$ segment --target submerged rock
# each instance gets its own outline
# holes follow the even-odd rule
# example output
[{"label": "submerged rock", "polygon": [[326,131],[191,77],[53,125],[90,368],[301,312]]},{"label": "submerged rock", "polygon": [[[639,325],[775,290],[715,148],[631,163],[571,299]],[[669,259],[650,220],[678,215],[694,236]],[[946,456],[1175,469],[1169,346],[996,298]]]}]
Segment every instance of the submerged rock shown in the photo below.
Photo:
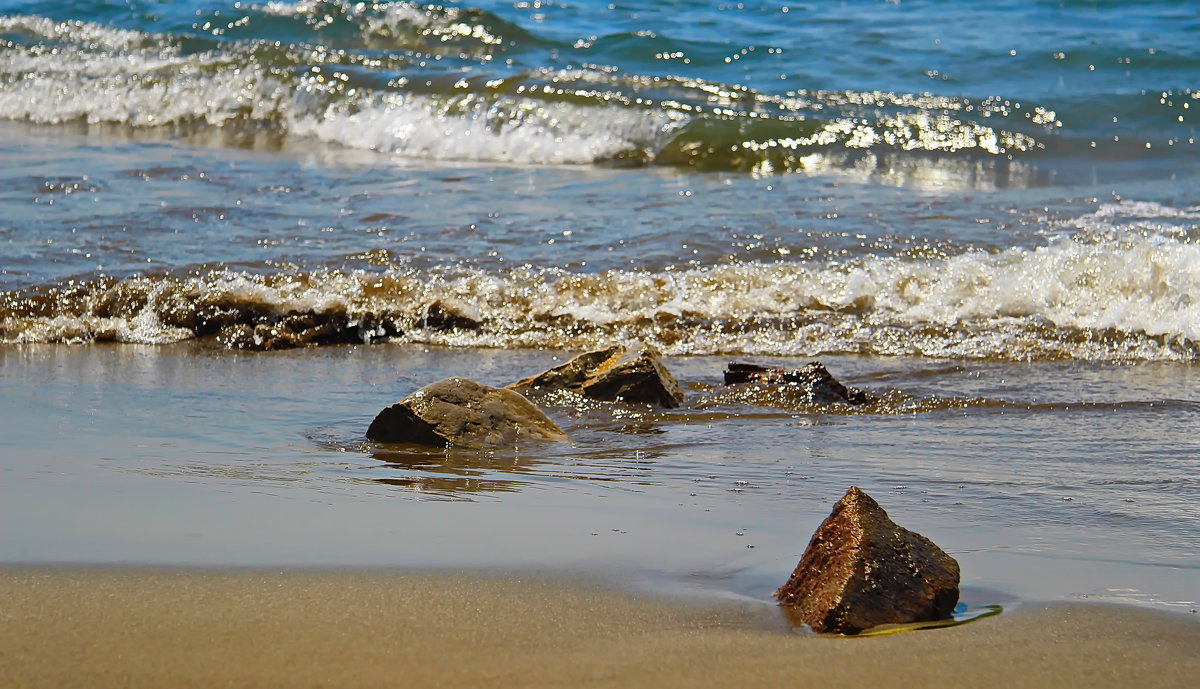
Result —
[{"label": "submerged rock", "polygon": [[724,381],[728,385],[754,382],[781,385],[794,386],[806,394],[810,401],[822,404],[828,404],[840,402],[856,405],[867,403],[870,399],[864,391],[846,387],[830,374],[824,365],[819,362],[811,362],[801,368],[789,371],[784,369],[772,368],[752,364],[731,362],[724,374]]},{"label": "submerged rock", "polygon": [[419,324],[424,327],[437,331],[458,330],[478,330],[481,326],[480,320],[469,314],[469,309],[463,306],[439,300],[432,303],[427,306]]},{"label": "submerged rock", "polygon": [[371,423],[366,434],[370,440],[389,443],[409,443],[436,446],[450,445],[473,448],[512,446],[521,441],[566,441],[570,438],[539,409],[520,394],[511,390],[487,386],[465,378],[449,378],[423,387],[397,403],[381,411]]},{"label": "submerged rock", "polygon": [[292,311],[285,314],[269,317],[250,313],[241,315],[256,321],[251,323],[235,323],[222,328],[216,335],[217,342],[226,348],[267,351],[309,346],[336,344],[369,344],[400,333],[391,321],[376,318],[370,314],[352,318],[343,312]]},{"label": "submerged rock", "polygon": [[816,531],[791,577],[775,594],[780,604],[817,632],[855,634],[875,626],[937,620],[949,618],[958,600],[960,575],[958,563],[927,538],[894,524],[877,502],[857,487],[851,487]]},{"label": "submerged rock", "polygon": [[539,390],[544,391],[569,390],[597,400],[653,404],[668,408],[678,407],[683,401],[684,396],[676,381],[661,361],[659,352],[653,346],[643,345],[632,347],[616,345],[579,355],[561,365],[507,386],[516,390]]}]

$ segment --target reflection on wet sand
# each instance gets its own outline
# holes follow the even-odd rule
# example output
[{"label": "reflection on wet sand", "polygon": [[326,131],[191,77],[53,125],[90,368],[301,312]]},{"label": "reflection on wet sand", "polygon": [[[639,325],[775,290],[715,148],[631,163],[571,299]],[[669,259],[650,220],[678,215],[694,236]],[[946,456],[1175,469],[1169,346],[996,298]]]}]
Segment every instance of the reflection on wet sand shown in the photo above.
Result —
[{"label": "reflection on wet sand", "polygon": [[504,453],[450,448],[434,449],[413,445],[380,445],[370,452],[370,457],[384,463],[371,469],[370,474],[385,470],[389,475],[384,477],[374,476],[369,480],[423,494],[432,499],[467,499],[468,494],[516,492],[530,482],[501,476],[516,476],[533,471],[537,463],[514,453]]},{"label": "reflection on wet sand", "polygon": [[692,384],[689,403],[670,411],[645,405],[592,400],[573,393],[526,393],[568,431],[573,442],[569,448],[532,443],[516,448],[473,449],[369,442],[360,436],[361,429],[347,427],[313,440],[329,448],[366,455],[380,463],[365,465],[365,474],[357,470],[355,479],[396,487],[430,500],[467,500],[489,493],[511,493],[549,482],[564,480],[607,483],[612,487],[634,491],[670,480],[655,470],[659,460],[708,444],[679,439],[664,443],[674,430],[742,422],[794,425],[823,426],[847,415],[883,416],[920,414],[952,409],[995,407],[1021,409],[1029,406],[995,400],[944,396],[914,396],[890,387],[872,390],[869,403],[858,405],[820,403],[799,386],[764,383],[751,383],[723,386]]},{"label": "reflection on wet sand", "polygon": [[569,447],[532,442],[518,447],[480,449],[453,447],[432,447],[415,444],[370,442],[361,436],[361,429],[349,426],[329,427],[308,436],[310,440],[328,449],[366,455],[381,464],[370,464],[355,478],[419,493],[422,498],[448,500],[471,500],[472,495],[516,492],[540,483],[566,480],[608,483],[629,491],[650,483],[650,473],[656,459],[681,448],[678,443],[667,446],[653,446],[652,440],[669,432],[663,425],[689,421],[687,414],[670,414],[646,405],[596,401],[568,393],[545,394],[534,392],[527,395],[565,428],[574,442]]},{"label": "reflection on wet sand", "polygon": [[[485,451],[453,448],[435,449],[412,445],[374,445],[368,456],[382,463],[367,467],[368,478],[362,479],[415,492],[430,499],[470,500],[472,494],[511,493],[545,483],[565,480],[610,484],[623,490],[638,490],[639,486],[657,484],[650,476],[656,461],[678,446],[640,448],[619,441],[616,447],[598,447],[593,443],[564,452],[559,448],[552,454],[525,453],[510,449]],[[603,433],[611,437],[612,432],[637,436],[656,432],[645,427],[631,429],[619,428],[580,429],[582,434]]]}]

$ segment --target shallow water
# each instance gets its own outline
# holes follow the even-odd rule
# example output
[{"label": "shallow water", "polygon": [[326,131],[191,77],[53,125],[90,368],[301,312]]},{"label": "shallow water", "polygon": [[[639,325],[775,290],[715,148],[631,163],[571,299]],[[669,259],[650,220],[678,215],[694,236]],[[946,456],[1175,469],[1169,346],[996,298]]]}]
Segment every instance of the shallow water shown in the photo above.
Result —
[{"label": "shallow water", "polygon": [[[901,523],[929,536],[960,558],[972,602],[1087,596],[1191,609],[1200,589],[1196,363],[1200,355],[1200,167],[1195,156],[1199,19],[1193,3],[808,3],[481,3],[440,7],[409,3],[0,2],[0,518],[0,561],[602,568],[649,586],[692,586],[764,599],[792,568],[812,531],[849,484],[862,485]],[[505,384],[580,351],[628,338],[657,344],[688,391],[688,405],[670,412],[539,399],[575,440],[571,447],[533,446],[490,453],[393,451],[368,444],[361,435],[378,409],[448,374]],[[730,359],[795,367],[818,357],[842,380],[877,393],[881,402],[851,411],[721,390],[720,373]]]},{"label": "shallow water", "polygon": [[571,446],[540,444],[484,453],[451,450],[414,453],[368,443],[361,436],[375,412],[427,380],[464,373],[496,385],[554,363],[551,353],[381,345],[249,354],[186,345],[73,347],[22,345],[3,350],[3,508],[7,525],[0,547],[7,561],[438,567],[506,567],[607,572],[643,587],[692,588],[764,598],[787,576],[817,524],[848,485],[859,485],[877,498],[897,521],[934,539],[962,563],[966,601],[979,604],[1015,598],[1137,600],[1185,610],[1196,606],[1197,484],[1189,470],[1199,448],[1185,429],[1200,411],[1192,368],[1171,363],[1134,367],[1081,364],[1004,365],[835,357],[826,360],[848,383],[906,400],[881,413],[844,413],[713,402],[724,360],[695,356],[668,362],[690,389],[688,405],[669,412],[606,404],[545,407],[574,440]]}]

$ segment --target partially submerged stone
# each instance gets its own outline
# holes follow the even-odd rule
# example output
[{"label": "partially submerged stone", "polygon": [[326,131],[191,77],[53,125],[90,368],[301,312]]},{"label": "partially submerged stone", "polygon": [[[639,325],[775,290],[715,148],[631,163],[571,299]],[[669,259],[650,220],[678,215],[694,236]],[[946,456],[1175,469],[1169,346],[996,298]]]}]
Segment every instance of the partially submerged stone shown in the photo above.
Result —
[{"label": "partially submerged stone", "polygon": [[467,307],[442,300],[438,300],[428,305],[418,325],[437,331],[460,330],[477,331],[481,326],[480,322]]},{"label": "partially submerged stone", "polygon": [[[226,348],[267,351],[322,345],[358,343],[368,344],[399,334],[399,330],[391,320],[368,314],[352,317],[343,311],[293,311],[276,315],[254,314],[251,310],[239,316],[251,319],[251,323],[235,323],[222,327],[216,334],[216,341]],[[211,325],[195,326],[200,333]],[[213,318],[212,323],[219,323],[219,319]]]},{"label": "partially submerged stone", "polygon": [[570,438],[539,409],[522,395],[511,390],[484,385],[465,378],[449,378],[423,387],[397,403],[381,411],[371,423],[366,434],[370,440],[388,443],[409,443],[443,447],[449,445],[472,448],[513,446],[522,441],[566,441]]},{"label": "partially submerged stone", "polygon": [[597,400],[655,404],[667,408],[677,407],[683,402],[684,396],[675,379],[661,361],[659,352],[653,346],[643,345],[632,347],[616,345],[607,348],[582,354],[559,366],[507,386],[516,390],[539,390],[544,391],[569,390]]},{"label": "partially submerged stone", "polygon": [[789,608],[794,615],[817,632],[854,634],[882,624],[902,624],[950,618],[959,598],[959,564],[927,538],[894,524],[877,502],[857,487],[851,487],[816,531],[791,577],[775,594],[780,604]]},{"label": "partially submerged stone", "polygon": [[794,387],[808,397],[810,401],[822,404],[842,402],[853,405],[861,405],[870,400],[863,390],[848,388],[831,375],[824,365],[819,362],[811,362],[798,369],[792,370],[773,368],[752,364],[735,362],[730,364],[724,374],[725,384],[730,385],[746,383],[761,383]]}]

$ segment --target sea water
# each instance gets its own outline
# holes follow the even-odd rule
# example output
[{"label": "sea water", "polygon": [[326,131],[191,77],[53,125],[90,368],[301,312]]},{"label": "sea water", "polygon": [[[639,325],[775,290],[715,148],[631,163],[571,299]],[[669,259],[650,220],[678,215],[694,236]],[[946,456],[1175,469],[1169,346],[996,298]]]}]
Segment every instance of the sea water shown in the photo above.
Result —
[{"label": "sea water", "polygon": [[[815,527],[849,485],[863,486],[901,523],[932,538],[959,559],[976,602],[1018,598],[1135,600],[1189,611],[1200,597],[1200,443],[1193,429],[1200,418],[1200,193],[1198,8],[1190,2],[497,3],[129,2],[0,2],[0,557],[3,561],[600,569],[640,581],[766,597],[787,576]],[[502,385],[598,346],[631,339],[657,345],[689,397],[678,411],[548,398],[541,403],[574,441],[484,452],[400,450],[368,443],[362,435],[376,411],[424,384],[454,374]],[[813,358],[880,401],[861,409],[732,394],[720,382],[729,360],[796,368]]]}]

